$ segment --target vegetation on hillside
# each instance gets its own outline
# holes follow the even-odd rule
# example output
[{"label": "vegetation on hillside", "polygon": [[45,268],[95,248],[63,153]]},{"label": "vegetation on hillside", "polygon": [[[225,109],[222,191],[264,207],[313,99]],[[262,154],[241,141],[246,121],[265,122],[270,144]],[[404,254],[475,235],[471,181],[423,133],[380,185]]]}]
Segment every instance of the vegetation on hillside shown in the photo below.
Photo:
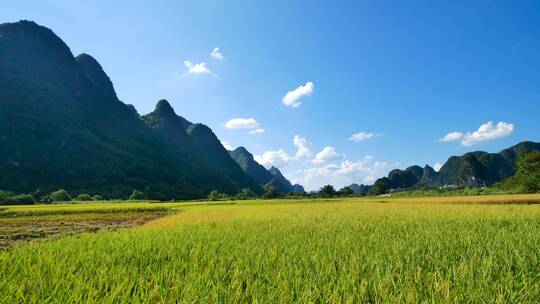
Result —
[{"label": "vegetation on hillside", "polygon": [[133,107],[125,104],[118,99],[111,81],[98,62],[89,55],[84,54],[74,57],[67,45],[50,30],[29,21],[0,24],[0,138],[0,188],[19,193],[28,193],[37,189],[49,193],[58,189],[64,189],[74,196],[84,193],[93,193],[108,198],[127,198],[134,189],[141,189],[147,199],[165,200],[203,198],[214,188],[231,196],[247,187],[260,194],[263,189],[249,178],[229,156],[210,129],[196,126],[189,135],[183,129],[192,127],[189,122],[170,111],[160,112],[165,102],[157,103],[155,115],[148,115],[141,118]]}]

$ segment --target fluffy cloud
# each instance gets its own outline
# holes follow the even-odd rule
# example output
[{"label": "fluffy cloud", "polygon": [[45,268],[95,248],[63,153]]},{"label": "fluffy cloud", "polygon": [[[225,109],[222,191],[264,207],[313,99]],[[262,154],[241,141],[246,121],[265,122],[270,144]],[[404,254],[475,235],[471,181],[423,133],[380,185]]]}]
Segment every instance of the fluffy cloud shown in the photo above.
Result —
[{"label": "fluffy cloud", "polygon": [[388,168],[387,162],[376,161],[371,157],[367,157],[357,161],[345,160],[338,164],[329,164],[322,166],[298,170],[293,174],[286,174],[295,183],[299,183],[305,186],[309,190],[316,190],[326,184],[332,184],[338,188],[355,183],[373,183],[379,177],[384,176]]},{"label": "fluffy cloud", "polygon": [[359,142],[373,138],[376,135],[373,133],[362,132],[364,131],[353,134],[349,139],[350,141]]},{"label": "fluffy cloud", "polygon": [[188,69],[187,74],[209,74],[211,73],[209,69],[206,67],[206,63],[202,62],[197,64],[195,64],[188,60],[187,60],[183,62],[185,63],[184,64]]},{"label": "fluffy cloud", "polygon": [[440,163],[435,163],[433,166],[434,170],[437,172],[439,172],[443,165]]},{"label": "fluffy cloud", "polygon": [[284,167],[291,163],[293,160],[284,150],[280,149],[276,151],[267,151],[260,155],[255,155],[254,158],[257,162],[266,167],[274,166],[279,167]]},{"label": "fluffy cloud", "polygon": [[261,134],[265,132],[265,130],[261,128],[258,128],[248,131],[249,136],[250,135],[254,135]]},{"label": "fluffy cloud", "polygon": [[307,82],[304,86],[300,86],[295,89],[291,91],[287,92],[288,93],[284,96],[282,101],[284,105],[294,107],[298,107],[301,103],[300,99],[304,96],[310,96],[312,93],[314,89],[314,84],[311,82]]},{"label": "fluffy cloud", "polygon": [[462,146],[471,146],[477,144],[482,143],[486,141],[493,140],[504,137],[509,135],[513,132],[514,128],[513,124],[501,121],[495,125],[491,120],[486,123],[481,125],[476,131],[472,132],[468,132],[464,134],[460,132],[452,132],[446,135],[438,140],[443,142],[460,141]]},{"label": "fluffy cloud", "polygon": [[460,140],[463,136],[464,135],[460,132],[452,132],[450,133],[449,133],[440,139],[439,140],[439,141],[444,142],[448,142]]},{"label": "fluffy cloud", "polygon": [[298,135],[295,135],[293,139],[293,143],[294,145],[297,149],[297,151],[295,155],[295,159],[298,160],[302,159],[304,157],[311,157],[312,153],[311,152],[311,148],[312,144],[305,138],[302,137]]},{"label": "fluffy cloud", "polygon": [[233,118],[235,119],[231,119],[225,123],[225,127],[228,129],[256,129],[260,126],[258,122],[253,118]]},{"label": "fluffy cloud", "polygon": [[501,121],[495,125],[490,121],[482,125],[481,125],[477,131],[471,133],[467,133],[463,138],[461,144],[464,146],[469,146],[487,141],[496,139],[510,135],[514,129],[514,125],[510,123],[503,122]]},{"label": "fluffy cloud", "polygon": [[210,55],[213,58],[219,60],[223,60],[224,58],[223,54],[220,51],[219,47],[215,47],[217,48],[214,48]]},{"label": "fluffy cloud", "polygon": [[341,158],[341,155],[337,153],[335,149],[331,146],[327,146],[317,153],[315,157],[312,161],[313,163],[318,164],[323,163],[329,161],[337,160]]}]

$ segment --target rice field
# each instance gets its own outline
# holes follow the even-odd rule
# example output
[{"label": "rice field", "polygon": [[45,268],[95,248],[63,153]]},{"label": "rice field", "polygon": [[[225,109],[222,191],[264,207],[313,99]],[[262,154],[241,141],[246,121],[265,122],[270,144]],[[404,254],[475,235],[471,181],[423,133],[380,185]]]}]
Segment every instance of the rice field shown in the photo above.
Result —
[{"label": "rice field", "polygon": [[126,202],[8,207],[0,211],[0,227],[10,220],[50,221],[56,217],[91,218],[144,215],[160,212],[160,216],[126,229],[71,234],[32,242],[22,242],[0,252],[0,303],[70,303],[74,302],[105,303],[314,303],[411,303],[424,302],[447,303],[536,303],[540,297],[540,195],[509,195],[505,196],[402,198],[381,197],[316,200],[232,201],[213,203],[130,203]]}]

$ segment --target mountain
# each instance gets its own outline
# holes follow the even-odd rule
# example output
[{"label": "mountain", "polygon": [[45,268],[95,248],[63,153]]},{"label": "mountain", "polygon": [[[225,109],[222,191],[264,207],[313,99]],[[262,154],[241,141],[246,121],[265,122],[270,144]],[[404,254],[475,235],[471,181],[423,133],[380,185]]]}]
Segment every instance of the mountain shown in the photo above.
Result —
[{"label": "mountain", "polygon": [[249,188],[257,194],[262,193],[262,188],[240,168],[240,167],[230,156],[219,140],[209,127],[203,124],[197,123],[189,126],[186,130],[197,150],[213,171],[221,174],[229,179],[235,187],[237,193],[238,189]]},{"label": "mountain", "polygon": [[293,186],[289,180],[288,180],[284,177],[279,169],[273,166],[267,171],[269,172],[275,177],[265,186],[273,186],[277,187],[280,191],[284,193],[293,192]]},{"label": "mountain", "polygon": [[89,55],[84,54],[74,57],[67,45],[49,29],[29,21],[0,24],[0,173],[0,188],[17,192],[48,191],[64,188],[73,194],[84,193],[98,194],[112,198],[126,197],[134,189],[144,190],[149,198],[162,199],[203,197],[213,189],[230,193],[238,192],[242,187],[251,187],[256,191],[261,191],[260,187],[245,174],[228,155],[209,129],[200,125],[187,132],[193,125],[182,118],[175,119],[171,114],[168,103],[160,102],[154,112],[144,118],[140,117],[134,107],[123,103],[118,98],[111,81],[99,63]]},{"label": "mountain", "polygon": [[524,152],[540,151],[540,143],[530,142],[523,142],[497,153],[489,153],[480,151],[470,152],[460,156],[451,156],[438,172],[426,165],[423,169],[417,166],[410,167],[405,170],[392,170],[387,177],[378,180],[378,184],[383,184],[390,189],[398,189],[436,187],[447,185],[452,185],[466,187],[478,187],[492,184],[514,175],[516,170],[515,161]]},{"label": "mountain", "polygon": [[397,169],[393,170],[388,174],[388,178],[392,184],[393,188],[408,188],[412,187],[419,182],[423,174],[423,169],[418,166],[411,166],[404,170]]},{"label": "mountain", "polygon": [[303,186],[299,184],[294,184],[293,186],[292,184],[292,188],[291,192],[296,193],[305,193],[305,190]]},{"label": "mountain", "polygon": [[423,169],[422,176],[418,182],[415,186],[420,187],[428,187],[439,186],[440,184],[440,177],[438,173],[431,166],[427,165],[425,165]]},{"label": "mountain", "polygon": [[177,115],[167,100],[161,100],[157,103],[154,111],[141,117],[146,124],[155,131],[157,136],[161,139],[166,146],[173,151],[175,156],[180,160],[186,161],[191,167],[192,172],[196,172],[205,177],[207,187],[220,190],[229,193],[237,193],[238,189],[249,188],[256,193],[262,193],[262,188],[244,173],[238,165],[231,158],[211,129],[201,124],[193,124],[181,116]]},{"label": "mountain", "polygon": [[257,162],[255,160],[252,154],[248,150],[243,147],[239,147],[232,151],[229,151],[229,155],[235,160],[245,173],[253,179],[260,185],[265,185],[271,181],[274,177],[269,171]]},{"label": "mountain", "polygon": [[305,193],[303,186],[297,184],[293,186],[282,174],[275,166],[268,170],[263,166],[256,162],[252,154],[248,150],[243,147],[239,147],[233,151],[229,151],[229,155],[234,159],[247,175],[254,179],[259,185],[266,187],[273,186],[278,188],[280,192],[285,193],[293,192],[298,193]]}]

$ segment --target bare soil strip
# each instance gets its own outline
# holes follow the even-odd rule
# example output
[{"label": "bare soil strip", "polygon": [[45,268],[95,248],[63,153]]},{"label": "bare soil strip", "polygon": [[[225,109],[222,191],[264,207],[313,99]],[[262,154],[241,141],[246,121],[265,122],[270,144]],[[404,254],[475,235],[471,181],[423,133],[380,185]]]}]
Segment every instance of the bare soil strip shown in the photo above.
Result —
[{"label": "bare soil strip", "polygon": [[31,242],[46,239],[57,238],[62,236],[71,235],[87,232],[110,231],[132,227],[141,225],[169,214],[168,212],[129,212],[127,213],[104,213],[72,214],[37,216],[0,217],[0,250],[8,249],[19,243]]}]

